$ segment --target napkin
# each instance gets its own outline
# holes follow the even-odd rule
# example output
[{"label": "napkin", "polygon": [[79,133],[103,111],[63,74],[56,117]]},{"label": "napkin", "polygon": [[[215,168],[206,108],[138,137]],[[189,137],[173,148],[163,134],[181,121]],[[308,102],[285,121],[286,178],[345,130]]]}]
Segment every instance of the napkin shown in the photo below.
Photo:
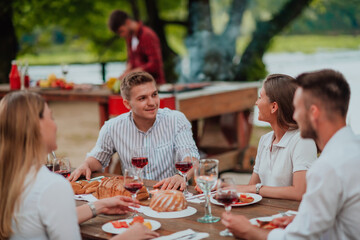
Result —
[{"label": "napkin", "polygon": [[79,195],[75,195],[74,198],[76,200],[78,200],[90,202],[94,202],[98,200],[96,197],[91,194],[83,194]]},{"label": "napkin", "polygon": [[[198,240],[209,237],[209,235],[208,233],[200,232],[196,232],[191,229],[186,229],[188,230],[181,231],[170,235],[164,236],[157,238],[154,239],[159,240],[174,240],[178,239],[180,240],[184,239],[189,240]],[[197,233],[196,234],[196,235],[192,237],[189,235]],[[190,238],[187,238],[188,237]]]}]

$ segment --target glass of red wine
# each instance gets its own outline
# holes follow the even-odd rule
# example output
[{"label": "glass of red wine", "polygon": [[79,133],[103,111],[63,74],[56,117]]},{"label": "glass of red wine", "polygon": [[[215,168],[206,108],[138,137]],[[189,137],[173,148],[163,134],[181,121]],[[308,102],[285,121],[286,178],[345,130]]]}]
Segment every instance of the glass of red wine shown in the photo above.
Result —
[{"label": "glass of red wine", "polygon": [[140,177],[142,169],[148,164],[148,157],[149,155],[146,147],[137,147],[133,149],[132,153],[132,157],[131,162],[134,167],[136,167],[138,176]]},{"label": "glass of red wine", "polygon": [[[124,176],[124,188],[131,193],[131,196],[134,201],[136,200],[136,196],[138,191],[143,187],[143,179],[139,176],[137,171],[133,168],[134,169],[125,169]],[[137,213],[133,213],[130,217],[134,217],[138,215]]]},{"label": "glass of red wine", "polygon": [[[222,203],[225,207],[225,212],[230,213],[233,202],[234,203],[238,201],[239,197],[237,193],[235,184],[232,178],[222,178],[220,179],[219,179],[217,192],[215,197],[218,202]],[[222,236],[233,236],[233,234],[227,229],[224,230],[220,232],[221,237]]]},{"label": "glass of red wine", "polygon": [[183,177],[186,184],[183,193],[185,196],[190,195],[192,195],[188,192],[187,187],[187,174],[189,170],[193,167],[193,162],[194,158],[192,155],[190,150],[186,149],[184,150],[178,150],[178,155],[176,158],[175,166],[176,168]]},{"label": "glass of red wine", "polygon": [[141,177],[137,174],[136,175],[135,169],[125,169],[124,180],[124,188],[131,193],[133,200],[136,200],[136,195],[139,190],[144,186],[143,181]]},{"label": "glass of red wine", "polygon": [[56,159],[53,166],[53,171],[56,173],[60,174],[66,178],[70,176],[71,172],[71,170],[69,158],[65,157],[57,159]]},{"label": "glass of red wine", "polygon": [[48,154],[46,163],[46,167],[50,170],[48,171],[52,171],[53,173],[53,168],[55,159],[53,157],[51,154]]}]

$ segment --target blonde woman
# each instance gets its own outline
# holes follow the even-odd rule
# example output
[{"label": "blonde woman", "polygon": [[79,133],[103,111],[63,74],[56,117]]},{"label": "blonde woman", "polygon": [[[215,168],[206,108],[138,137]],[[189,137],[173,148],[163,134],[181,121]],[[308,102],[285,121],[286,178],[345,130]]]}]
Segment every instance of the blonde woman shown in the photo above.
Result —
[{"label": "blonde woman", "polygon": [[301,139],[297,124],[293,118],[294,108],[292,102],[297,85],[295,79],[287,75],[281,74],[274,74],[268,76],[264,82],[260,92],[260,96],[256,102],[259,112],[258,120],[270,123],[272,131],[262,136],[259,142],[258,149],[253,172],[250,181],[247,185],[238,185],[236,189],[240,192],[257,193],[265,197],[297,200],[301,200],[306,188],[306,173],[317,157],[317,149],[314,141],[309,139]]},{"label": "blonde woman", "polygon": [[[52,117],[51,111],[43,99],[37,94],[29,92],[18,91],[6,95],[0,102],[0,220],[0,239],[81,239],[78,223],[85,221],[99,213],[112,214],[120,214],[132,210],[128,207],[138,205],[129,198],[120,196],[95,202],[92,208],[88,205],[82,205],[76,209],[72,190],[69,182],[61,176],[50,172],[44,165],[47,153],[53,151],[57,148],[56,139],[56,125]],[[117,236],[113,239],[149,239],[159,235],[138,224],[121,235]]]}]

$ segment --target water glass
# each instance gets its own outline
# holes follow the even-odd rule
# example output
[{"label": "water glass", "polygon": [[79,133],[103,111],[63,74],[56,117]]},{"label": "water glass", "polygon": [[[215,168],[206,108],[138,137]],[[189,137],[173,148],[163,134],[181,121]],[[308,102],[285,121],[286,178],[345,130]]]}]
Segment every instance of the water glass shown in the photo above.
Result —
[{"label": "water glass", "polygon": [[202,159],[196,161],[194,168],[195,178],[197,184],[204,193],[205,197],[205,215],[202,217],[197,219],[198,222],[205,223],[212,223],[217,222],[221,219],[219,217],[215,217],[211,215],[210,194],[211,190],[215,187],[218,177],[218,165],[219,161],[215,159]]}]

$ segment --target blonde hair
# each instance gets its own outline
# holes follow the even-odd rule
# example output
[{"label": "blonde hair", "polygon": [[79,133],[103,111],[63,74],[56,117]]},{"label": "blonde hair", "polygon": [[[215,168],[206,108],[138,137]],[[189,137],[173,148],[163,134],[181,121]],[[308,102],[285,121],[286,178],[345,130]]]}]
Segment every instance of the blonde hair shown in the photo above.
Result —
[{"label": "blonde hair", "polygon": [[13,215],[19,210],[22,195],[26,187],[25,180],[31,169],[35,169],[35,175],[45,161],[46,152],[42,139],[40,128],[40,120],[43,116],[45,102],[43,98],[38,94],[25,91],[18,91],[7,94],[0,102],[0,200],[0,239],[5,239],[9,238],[13,232],[12,227],[12,219],[16,220]]}]

